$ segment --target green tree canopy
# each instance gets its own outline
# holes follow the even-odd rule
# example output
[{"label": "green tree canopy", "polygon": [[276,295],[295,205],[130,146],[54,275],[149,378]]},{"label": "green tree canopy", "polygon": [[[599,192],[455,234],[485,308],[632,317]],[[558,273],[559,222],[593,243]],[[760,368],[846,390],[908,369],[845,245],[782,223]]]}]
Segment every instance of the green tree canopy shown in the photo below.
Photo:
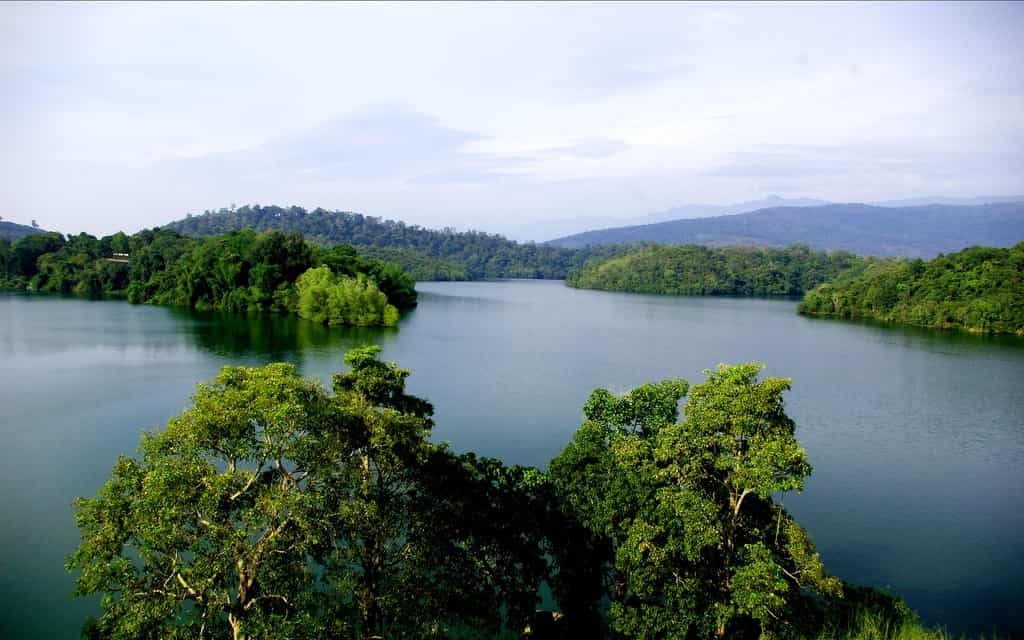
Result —
[{"label": "green tree canopy", "polygon": [[784,249],[745,246],[709,247],[698,245],[664,245],[646,244],[634,248],[623,255],[593,259],[567,276],[567,284],[574,287],[601,290],[681,295],[797,296],[822,283],[848,273],[856,273],[864,269],[864,259],[847,252],[830,252],[812,251],[805,245],[795,245]]},{"label": "green tree canopy", "polygon": [[802,314],[848,318],[867,318],[888,322],[946,329],[959,329],[982,333],[1006,333],[1024,335],[1024,241],[1010,248],[975,247],[929,260],[872,260],[862,274],[848,274],[834,282],[824,284],[808,292],[798,308]]},{"label": "green tree canopy", "polygon": [[[74,503],[82,543],[68,560],[80,595],[102,594],[102,615],[87,631],[97,638],[397,638],[493,637],[530,626],[535,637],[730,638],[814,637],[828,624],[848,625],[867,609],[882,624],[903,625],[914,618],[901,600],[871,590],[847,589],[826,572],[807,533],[773,498],[781,492],[799,491],[811,470],[782,403],[790,381],[759,377],[760,364],[722,365],[691,390],[683,379],[646,384],[620,396],[597,389],[584,406],[585,421],[545,475],[535,468],[512,466],[431,443],[433,406],[405,390],[410,371],[380,360],[378,346],[350,350],[328,393],[319,381],[303,379],[291,364],[224,368],[213,381],[198,386],[191,406],[160,430],[143,435],[138,457],[121,456],[98,496]],[[546,583],[563,618],[536,612]],[[678,405],[690,390],[681,421]]]},{"label": "green tree canopy", "polygon": [[551,479],[569,511],[609,542],[609,622],[616,633],[635,638],[750,637],[768,634],[799,635],[795,625],[806,617],[795,613],[809,608],[809,594],[837,595],[841,584],[826,574],[805,531],[771,498],[777,492],[799,490],[811,469],[794,437],[794,424],[783,411],[782,393],[789,388],[789,380],[774,378],[757,381],[759,365],[745,364],[710,370],[706,382],[693,388],[682,422],[676,422],[678,401],[688,392],[683,380],[642,386],[619,399],[600,389],[586,403],[585,422],[566,449],[550,464]]},{"label": "green tree canopy", "polygon": [[[306,242],[299,233],[240,231],[199,240],[182,237],[170,230],[144,230],[130,237],[120,232],[99,239],[84,233],[66,238],[56,233],[37,233],[0,247],[0,286],[93,296],[125,297],[132,303],[151,303],[238,312],[245,311],[303,312],[305,316],[330,324],[395,326],[400,311],[416,306],[415,281],[397,265],[359,256],[351,246],[319,247]],[[316,286],[322,296],[300,295],[297,282],[312,269],[317,273],[303,281]],[[310,301],[322,298],[322,305],[311,311]]]},{"label": "green tree canopy", "polygon": [[[335,377],[334,394],[297,375],[292,364],[273,364],[258,368],[226,367],[211,383],[199,385],[191,407],[169,422],[165,430],[144,435],[138,458],[120,457],[108,482],[93,499],[80,499],[75,504],[82,542],[67,564],[78,573],[77,594],[103,593],[103,614],[93,631],[110,638],[442,637],[457,623],[498,631],[506,608],[520,618],[532,612],[544,565],[538,542],[528,551],[506,552],[513,537],[501,523],[512,523],[515,512],[504,507],[523,495],[532,472],[508,470],[498,463],[458,457],[426,440],[432,426],[430,404],[403,391],[408,372],[377,359],[378,347],[352,350],[345,358],[351,370]],[[486,509],[495,516],[484,524],[470,507]],[[519,581],[519,567],[533,566],[530,581]]]}]

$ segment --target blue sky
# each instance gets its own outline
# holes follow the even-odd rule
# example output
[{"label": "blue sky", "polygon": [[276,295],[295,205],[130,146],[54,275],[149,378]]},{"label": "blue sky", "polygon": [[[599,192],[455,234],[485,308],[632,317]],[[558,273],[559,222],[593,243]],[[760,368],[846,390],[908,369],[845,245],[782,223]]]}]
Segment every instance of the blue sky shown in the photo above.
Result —
[{"label": "blue sky", "polygon": [[0,5],[0,84],[2,88],[0,216],[64,231],[132,231],[212,208],[253,202],[353,210],[433,227],[477,228],[540,241],[579,225],[586,227],[695,202],[732,203],[776,194],[842,201],[874,201],[925,196],[1010,195],[1024,191],[1024,3],[796,4],[374,4],[6,4]]}]

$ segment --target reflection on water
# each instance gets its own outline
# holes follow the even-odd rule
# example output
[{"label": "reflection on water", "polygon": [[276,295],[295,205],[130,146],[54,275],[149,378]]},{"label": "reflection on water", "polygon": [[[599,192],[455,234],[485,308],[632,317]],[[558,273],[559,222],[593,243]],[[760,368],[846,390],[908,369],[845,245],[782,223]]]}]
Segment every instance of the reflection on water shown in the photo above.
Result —
[{"label": "reflection on water", "polygon": [[267,313],[248,313],[202,312],[181,308],[170,308],[169,313],[188,327],[187,335],[200,348],[222,357],[258,354],[272,361],[303,359],[303,354],[343,351],[354,346],[372,342],[384,346],[397,336],[398,329],[393,327],[331,327],[292,316]]}]

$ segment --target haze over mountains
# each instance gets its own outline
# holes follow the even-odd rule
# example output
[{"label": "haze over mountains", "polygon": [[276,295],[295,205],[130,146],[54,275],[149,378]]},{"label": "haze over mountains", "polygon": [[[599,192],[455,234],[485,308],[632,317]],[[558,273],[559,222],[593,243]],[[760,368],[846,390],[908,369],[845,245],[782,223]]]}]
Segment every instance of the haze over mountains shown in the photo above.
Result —
[{"label": "haze over mountains", "polygon": [[820,250],[844,250],[863,255],[925,257],[955,251],[974,245],[1008,247],[1024,239],[1024,202],[977,205],[880,206],[861,204],[833,204],[799,207],[774,207],[741,214],[695,219],[687,219],[590,231],[552,240],[549,244],[569,248],[636,242],[653,242],[665,244],[701,244],[711,246],[746,245],[779,247],[801,242]]},{"label": "haze over mountains", "polygon": [[7,240],[13,242],[19,239],[34,233],[39,233],[45,231],[31,226],[16,223],[5,220],[0,220],[0,239]]},{"label": "haze over mountains", "polygon": [[[590,231],[629,226],[645,225],[682,219],[701,218],[740,214],[768,208],[787,207],[804,207],[841,204],[837,201],[803,197],[785,197],[772,194],[760,199],[728,204],[712,204],[702,203],[684,204],[644,215],[614,216],[580,215],[531,221],[510,229],[505,235],[512,239],[523,241],[548,241],[552,238],[560,239]],[[863,202],[870,205],[890,207],[920,206],[933,204],[956,205],[978,205],[994,203],[1024,202],[1024,195],[1005,196],[977,196],[963,197],[931,196]]]}]

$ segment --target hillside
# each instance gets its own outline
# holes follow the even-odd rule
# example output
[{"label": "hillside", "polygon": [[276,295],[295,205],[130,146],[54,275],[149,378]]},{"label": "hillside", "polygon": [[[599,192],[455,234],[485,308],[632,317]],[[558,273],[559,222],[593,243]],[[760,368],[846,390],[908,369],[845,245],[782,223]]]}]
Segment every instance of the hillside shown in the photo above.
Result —
[{"label": "hillside", "polygon": [[[518,243],[498,235],[474,231],[458,232],[451,229],[433,230],[403,223],[354,213],[319,209],[308,211],[302,208],[252,205],[230,210],[210,211],[170,223],[165,227],[187,236],[210,236],[248,228],[260,231],[271,230],[301,233],[311,240],[324,244],[350,244],[354,246],[412,250],[460,266],[468,279],[495,278],[564,278],[571,269],[581,266],[589,257],[613,255],[622,249],[604,247],[582,252],[546,244]],[[406,252],[392,252],[389,258],[397,259],[403,267],[415,272],[425,261],[422,256]],[[455,274],[442,279],[462,279]]]},{"label": "hillside", "polygon": [[688,219],[645,225],[596,230],[552,240],[548,244],[559,247],[576,248],[617,243],[655,242],[663,244],[699,244],[711,246],[742,245],[782,247],[802,242],[817,250],[843,250],[861,255],[923,257],[956,251],[972,245],[1007,247],[1024,239],[1024,203],[1000,203],[974,206],[937,205],[905,207],[884,207],[859,204],[835,204],[806,207],[776,207],[742,214],[699,219]]},{"label": "hillside", "polygon": [[6,240],[12,242],[16,241],[26,236],[43,232],[43,230],[26,225],[23,225],[7,221],[0,221],[0,240]]},{"label": "hillside", "polygon": [[812,252],[805,246],[795,246],[784,249],[745,247],[711,248],[699,245],[652,245],[638,248],[624,255],[590,263],[570,275],[566,282],[570,286],[584,289],[677,295],[798,296],[818,285],[850,272],[858,272],[864,268],[865,259],[846,252]]},{"label": "hillside", "polygon": [[798,310],[803,314],[851,318],[866,318],[895,323],[946,329],[959,329],[981,333],[1014,333],[1024,336],[1024,241],[1008,249],[974,247],[930,260],[874,260],[859,274],[852,274],[822,285],[807,293]]}]

